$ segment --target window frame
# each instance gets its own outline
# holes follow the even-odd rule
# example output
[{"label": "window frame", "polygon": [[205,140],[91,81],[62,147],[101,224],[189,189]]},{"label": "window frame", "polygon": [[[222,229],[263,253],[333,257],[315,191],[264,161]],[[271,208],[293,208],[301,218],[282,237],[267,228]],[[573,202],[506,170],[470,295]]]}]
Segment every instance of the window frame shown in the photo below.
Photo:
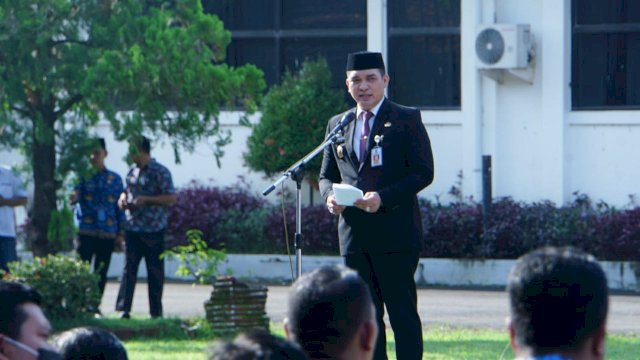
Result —
[{"label": "window frame", "polygon": [[[460,111],[462,107],[462,48],[461,13],[458,26],[394,26],[390,20],[391,10],[387,7],[388,24],[387,27],[387,38],[388,50],[393,42],[393,38],[407,37],[407,38],[419,36],[425,37],[438,36],[458,36],[460,52],[458,65],[460,73],[458,75],[459,105],[443,105],[405,104],[410,106],[415,107],[421,110],[432,111]],[[387,55],[388,67],[387,71],[391,74],[393,64],[389,55]],[[463,12],[463,5],[462,0],[460,0],[459,11]],[[451,79],[452,83],[456,79]],[[400,98],[398,101],[403,102]]]},{"label": "window frame", "polygon": [[[234,30],[227,28],[231,33],[231,41],[240,40],[263,40],[273,41],[275,45],[275,59],[268,60],[273,62],[273,66],[276,70],[275,78],[275,82],[267,85],[269,87],[273,85],[279,84],[283,76],[287,70],[286,66],[285,41],[290,40],[298,39],[302,40],[330,38],[337,39],[354,39],[361,38],[363,42],[363,47],[366,48],[367,38],[367,31],[366,20],[361,28],[337,28],[315,29],[292,29],[284,28],[283,19],[283,6],[284,0],[274,0],[275,8],[273,12],[273,28],[267,29],[245,30]],[[366,3],[363,14],[366,18]],[[347,94],[346,86],[341,88]],[[338,78],[342,74],[332,74]],[[228,60],[226,63],[232,66]],[[346,62],[346,52],[344,56]]]},{"label": "window frame", "polygon": [[[578,0],[572,0],[571,5],[571,44],[570,87],[571,111],[607,111],[614,110],[618,111],[633,110],[640,110],[640,103],[636,104],[614,105],[576,105],[574,99],[574,92],[577,88],[574,84],[576,80],[578,66],[582,66],[579,62],[578,49],[576,37],[582,35],[621,35],[633,33],[640,34],[640,22],[615,23],[593,24],[578,24],[578,8],[581,2]],[[629,86],[627,82],[625,89]],[[638,81],[640,86],[640,77]]]}]

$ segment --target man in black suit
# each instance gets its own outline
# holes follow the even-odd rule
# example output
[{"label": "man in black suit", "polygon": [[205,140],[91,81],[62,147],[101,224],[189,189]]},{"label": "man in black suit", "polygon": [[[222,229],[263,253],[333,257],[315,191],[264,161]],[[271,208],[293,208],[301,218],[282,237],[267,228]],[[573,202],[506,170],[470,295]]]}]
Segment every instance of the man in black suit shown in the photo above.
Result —
[{"label": "man in black suit", "polygon": [[[329,211],[339,216],[340,253],[345,257],[345,264],[357,271],[370,287],[377,313],[377,320],[380,329],[374,359],[387,359],[383,317],[386,306],[394,333],[397,359],[421,359],[423,346],[421,321],[417,309],[417,295],[414,274],[418,264],[423,232],[416,194],[432,182],[434,171],[430,141],[418,110],[396,104],[385,98],[384,93],[389,81],[381,53],[359,52],[348,55],[346,84],[358,107],[347,112],[355,112],[357,120],[348,124],[343,132],[345,142],[325,149],[320,176],[320,189]],[[351,204],[338,204],[333,189],[333,183],[350,184],[362,190],[365,196]],[[335,115],[328,123],[327,134],[331,131],[346,113]]]}]

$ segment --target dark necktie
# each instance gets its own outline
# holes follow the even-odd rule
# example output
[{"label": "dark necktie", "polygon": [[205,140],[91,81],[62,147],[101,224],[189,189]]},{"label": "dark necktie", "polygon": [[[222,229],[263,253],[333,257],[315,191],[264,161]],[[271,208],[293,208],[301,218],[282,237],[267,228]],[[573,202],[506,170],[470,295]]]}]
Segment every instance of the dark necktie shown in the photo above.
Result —
[{"label": "dark necktie", "polygon": [[374,114],[368,111],[363,111],[362,113],[363,125],[360,140],[359,159],[361,163],[365,160],[364,158],[366,150],[366,147],[369,135],[370,129],[369,121]]}]

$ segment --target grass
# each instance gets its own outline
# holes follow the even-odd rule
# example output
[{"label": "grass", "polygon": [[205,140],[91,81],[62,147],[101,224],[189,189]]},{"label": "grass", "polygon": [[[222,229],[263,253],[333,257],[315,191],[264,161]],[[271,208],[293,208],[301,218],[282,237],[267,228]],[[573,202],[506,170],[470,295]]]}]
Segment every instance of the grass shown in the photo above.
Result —
[{"label": "grass", "polygon": [[[202,319],[159,319],[155,320],[139,319],[123,320],[109,318],[105,319],[68,322],[55,322],[54,327],[57,331],[76,326],[97,326],[107,328],[113,331],[123,339],[130,358],[138,360],[161,360],[165,359],[198,360],[206,360],[206,351],[217,337]],[[434,360],[465,359],[480,360],[487,359],[514,359],[514,355],[508,344],[508,336],[505,331],[440,327],[424,329],[424,359]],[[607,342],[607,358],[625,360],[637,360],[637,350],[640,345],[639,335],[609,335]],[[389,359],[395,359],[393,335],[389,330],[387,334]],[[281,324],[273,324],[270,329],[277,335],[284,336]],[[190,336],[186,334],[186,328],[190,328]]]},{"label": "grass", "polygon": [[146,340],[134,340],[126,341],[125,344],[129,359],[142,360],[171,360],[175,359],[186,360],[206,360],[206,350],[210,345],[211,341],[205,340],[187,340],[183,339],[165,340],[160,340],[148,339]]}]

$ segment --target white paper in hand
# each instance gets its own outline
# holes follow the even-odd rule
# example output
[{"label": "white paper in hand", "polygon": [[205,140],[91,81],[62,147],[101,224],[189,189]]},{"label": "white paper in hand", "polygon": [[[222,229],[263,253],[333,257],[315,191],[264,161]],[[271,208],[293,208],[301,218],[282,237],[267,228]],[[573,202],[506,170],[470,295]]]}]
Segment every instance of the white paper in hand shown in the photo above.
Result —
[{"label": "white paper in hand", "polygon": [[363,191],[351,185],[347,184],[340,184],[334,183],[333,188],[335,200],[338,205],[347,206],[353,206],[354,202],[359,199],[363,198]]}]

